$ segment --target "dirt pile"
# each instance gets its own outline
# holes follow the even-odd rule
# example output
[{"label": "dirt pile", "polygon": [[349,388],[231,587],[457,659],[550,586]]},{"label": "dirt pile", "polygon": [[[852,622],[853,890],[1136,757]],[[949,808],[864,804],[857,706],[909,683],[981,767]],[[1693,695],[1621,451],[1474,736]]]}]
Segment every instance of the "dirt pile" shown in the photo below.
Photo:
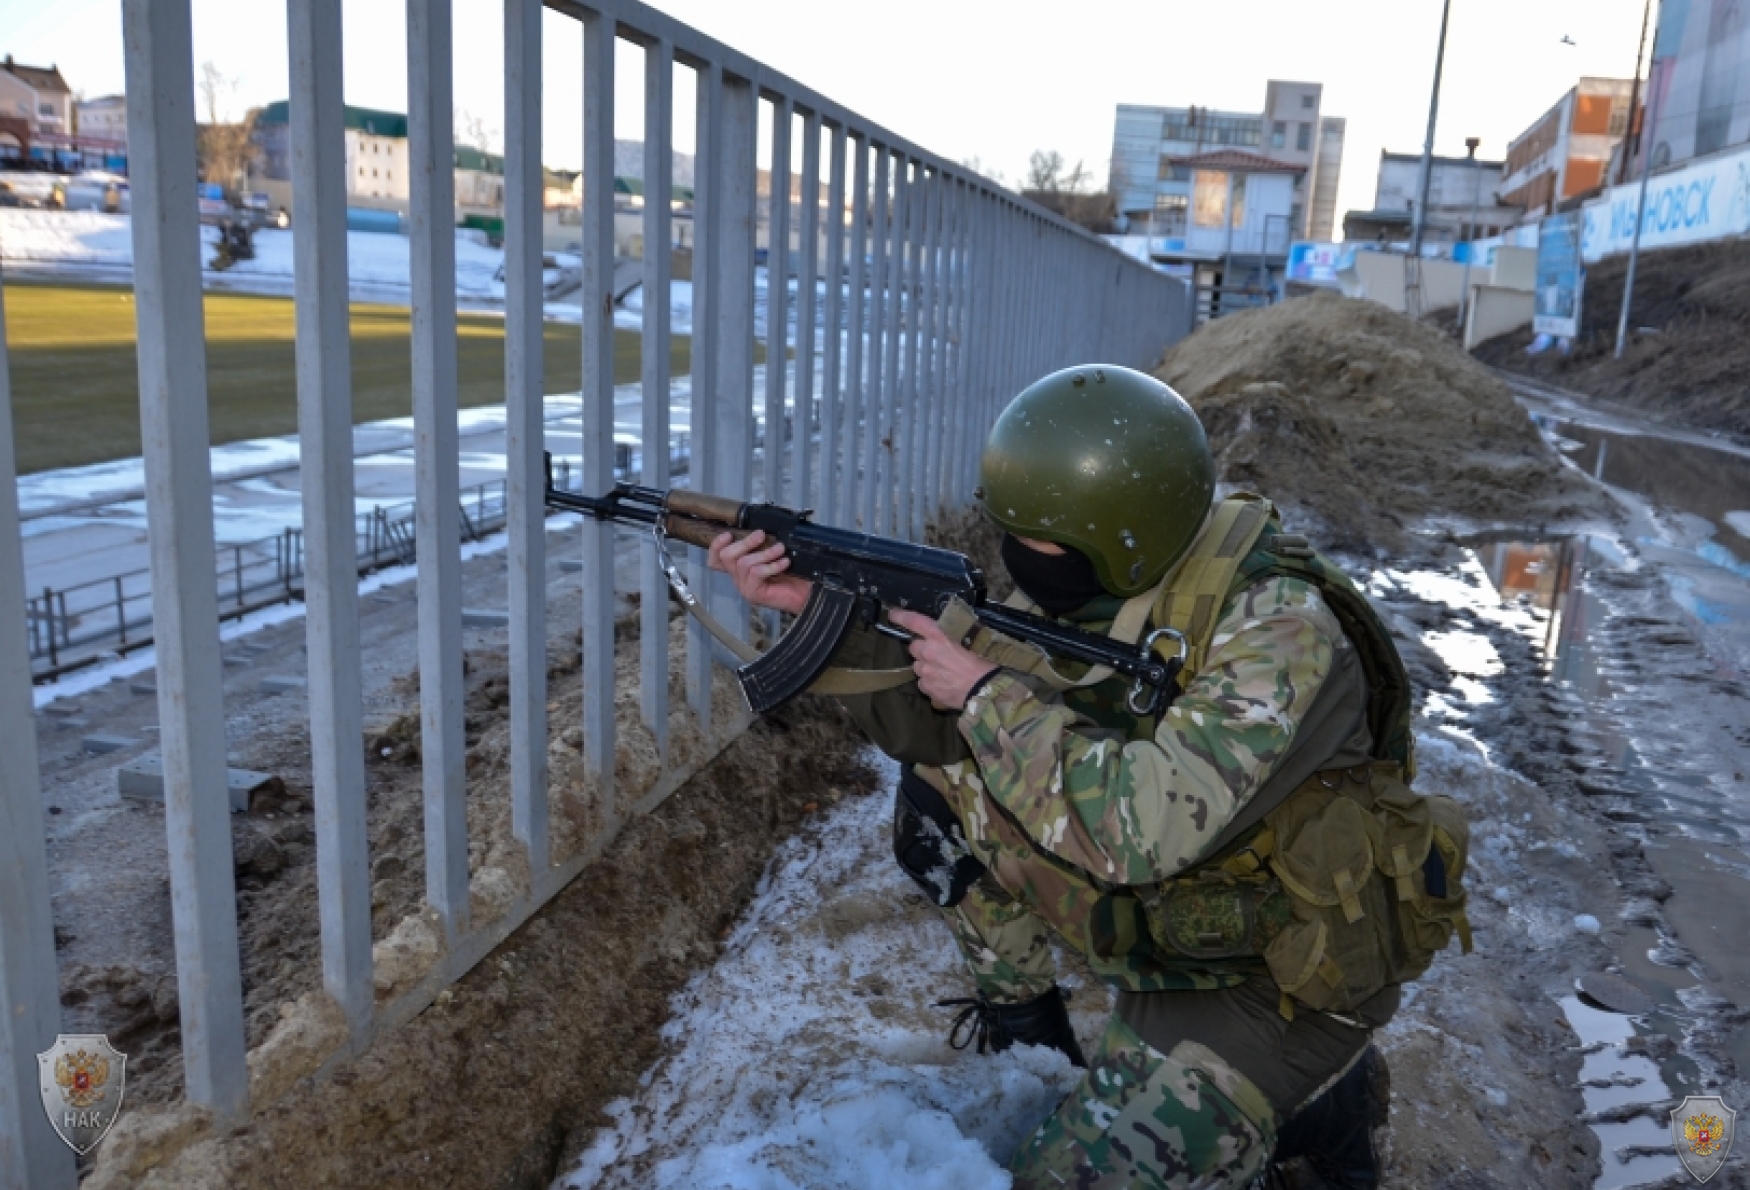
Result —
[{"label": "dirt pile", "polygon": [[1474,354],[1483,361],[1604,399],[1629,405],[1639,415],[1667,423],[1750,438],[1750,307],[1750,243],[1731,242],[1643,253],[1637,267],[1631,334],[1623,359],[1615,359],[1614,348],[1627,264],[1624,255],[1610,258],[1587,269],[1580,331],[1568,356],[1551,350],[1534,357],[1524,353],[1533,336],[1528,328],[1483,343]]},{"label": "dirt pile", "polygon": [[[601,1107],[630,1090],[658,1052],[671,997],[697,967],[713,960],[730,925],[753,892],[771,848],[810,814],[873,786],[855,728],[834,702],[808,699],[762,718],[650,815],[633,817],[603,857],[428,1009],[323,1080],[300,1077],[282,1098],[229,1135],[212,1135],[198,1113],[184,1107],[126,1118],[104,1149],[93,1186],[286,1187],[314,1185],[546,1187],[602,1119]],[[556,690],[561,707],[575,692]],[[556,772],[556,792],[568,781]]]},{"label": "dirt pile", "polygon": [[1491,521],[1540,523],[1603,514],[1600,498],[1546,446],[1507,388],[1438,332],[1374,303],[1321,293],[1212,322],[1170,350],[1155,373],[1191,401],[1206,425],[1222,482],[1261,492],[1285,508],[1289,521],[1314,528],[1321,545],[1365,554],[1402,550],[1409,542],[1407,527],[1421,520],[1460,524]]}]

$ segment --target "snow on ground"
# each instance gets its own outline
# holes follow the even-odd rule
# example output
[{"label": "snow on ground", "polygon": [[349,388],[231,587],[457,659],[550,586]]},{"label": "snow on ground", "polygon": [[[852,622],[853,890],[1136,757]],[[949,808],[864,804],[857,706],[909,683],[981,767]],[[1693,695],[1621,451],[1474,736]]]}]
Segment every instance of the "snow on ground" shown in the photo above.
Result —
[{"label": "snow on ground", "polygon": [[[670,284],[670,305],[671,333],[679,335],[691,335],[693,319],[693,283],[688,280],[672,280]],[[640,285],[628,293],[614,311],[614,325],[622,329],[641,330],[643,323],[644,287]],[[581,317],[581,306],[567,307],[573,319]],[[763,291],[763,270],[760,270],[760,285]]]},{"label": "snow on ground", "polygon": [[[0,255],[10,264],[99,272],[132,271],[133,251],[130,215],[89,211],[73,212],[0,208]],[[238,262],[222,273],[208,267],[217,248],[218,228],[201,227],[201,261],[208,284],[222,281],[224,288],[290,294],[293,282],[293,230],[263,229],[254,234],[255,259]],[[350,231],[346,240],[351,286],[388,296],[410,289],[410,241],[406,236]],[[482,243],[471,233],[458,233],[456,243],[457,294],[463,299],[503,301],[504,286],[494,278],[503,261],[503,251]]]},{"label": "snow on ground", "polygon": [[0,255],[10,264],[72,264],[130,269],[134,263],[130,216],[89,211],[65,212],[0,207]]},{"label": "snow on ground", "polygon": [[[1011,1185],[1003,1164],[1021,1142],[1075,1084],[1077,1072],[1057,1052],[1022,1046],[998,1056],[950,1049],[945,1040],[952,1013],[933,1002],[971,992],[947,927],[892,860],[889,838],[890,803],[878,794],[843,802],[778,850],[755,900],[727,938],[721,958],[680,993],[663,1036],[669,1051],[646,1076],[638,1097],[609,1105],[611,1122],[557,1186],[579,1190],[616,1187],[701,1190],[931,1190],[994,1190]],[[1110,1006],[1105,989],[1080,984],[1072,1002],[1084,1046],[1090,1045]]]}]

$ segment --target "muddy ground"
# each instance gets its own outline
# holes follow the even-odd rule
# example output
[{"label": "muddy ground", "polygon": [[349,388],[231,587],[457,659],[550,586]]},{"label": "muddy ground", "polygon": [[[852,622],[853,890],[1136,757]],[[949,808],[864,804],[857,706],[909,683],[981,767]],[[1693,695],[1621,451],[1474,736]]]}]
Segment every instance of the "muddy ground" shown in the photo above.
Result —
[{"label": "muddy ground", "polygon": [[1638,260],[1630,337],[1622,360],[1615,358],[1615,343],[1628,257],[1617,255],[1587,268],[1580,331],[1568,356],[1553,348],[1533,357],[1524,353],[1533,336],[1528,328],[1480,344],[1475,353],[1483,361],[1624,406],[1638,416],[1679,427],[1722,433],[1750,442],[1750,316],[1750,242],[1727,242],[1643,252]]}]

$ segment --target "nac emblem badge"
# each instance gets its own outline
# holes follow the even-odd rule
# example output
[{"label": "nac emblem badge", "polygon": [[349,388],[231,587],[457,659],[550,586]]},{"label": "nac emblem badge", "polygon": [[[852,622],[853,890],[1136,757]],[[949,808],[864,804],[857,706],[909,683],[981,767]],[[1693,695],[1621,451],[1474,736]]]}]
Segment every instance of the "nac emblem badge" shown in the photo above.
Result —
[{"label": "nac emblem badge", "polygon": [[50,1049],[37,1055],[42,1103],[53,1129],[78,1154],[85,1155],[103,1139],[119,1115],[124,1092],[126,1056],[115,1049],[104,1035],[64,1035],[59,1035]]},{"label": "nac emblem badge", "polygon": [[1717,1096],[1700,1097],[1690,1096],[1671,1115],[1671,1131],[1676,1154],[1688,1172],[1700,1182],[1706,1183],[1721,1168],[1731,1151],[1735,1128],[1735,1113]]}]

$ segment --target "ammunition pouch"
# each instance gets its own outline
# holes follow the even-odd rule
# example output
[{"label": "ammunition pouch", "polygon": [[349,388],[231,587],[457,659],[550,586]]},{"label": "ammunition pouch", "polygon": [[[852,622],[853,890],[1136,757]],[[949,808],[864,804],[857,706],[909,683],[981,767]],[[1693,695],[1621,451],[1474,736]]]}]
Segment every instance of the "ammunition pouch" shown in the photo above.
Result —
[{"label": "ammunition pouch", "polygon": [[1222,857],[1144,892],[1143,900],[1152,938],[1169,953],[1191,960],[1261,959],[1283,991],[1282,1014],[1292,1018],[1295,1002],[1317,1011],[1350,1012],[1385,987],[1418,978],[1457,933],[1465,953],[1472,949],[1462,879],[1467,856],[1468,828],[1461,809],[1448,797],[1415,793],[1403,782],[1398,765],[1381,761],[1366,767],[1317,773],[1263,818],[1261,826]]}]

